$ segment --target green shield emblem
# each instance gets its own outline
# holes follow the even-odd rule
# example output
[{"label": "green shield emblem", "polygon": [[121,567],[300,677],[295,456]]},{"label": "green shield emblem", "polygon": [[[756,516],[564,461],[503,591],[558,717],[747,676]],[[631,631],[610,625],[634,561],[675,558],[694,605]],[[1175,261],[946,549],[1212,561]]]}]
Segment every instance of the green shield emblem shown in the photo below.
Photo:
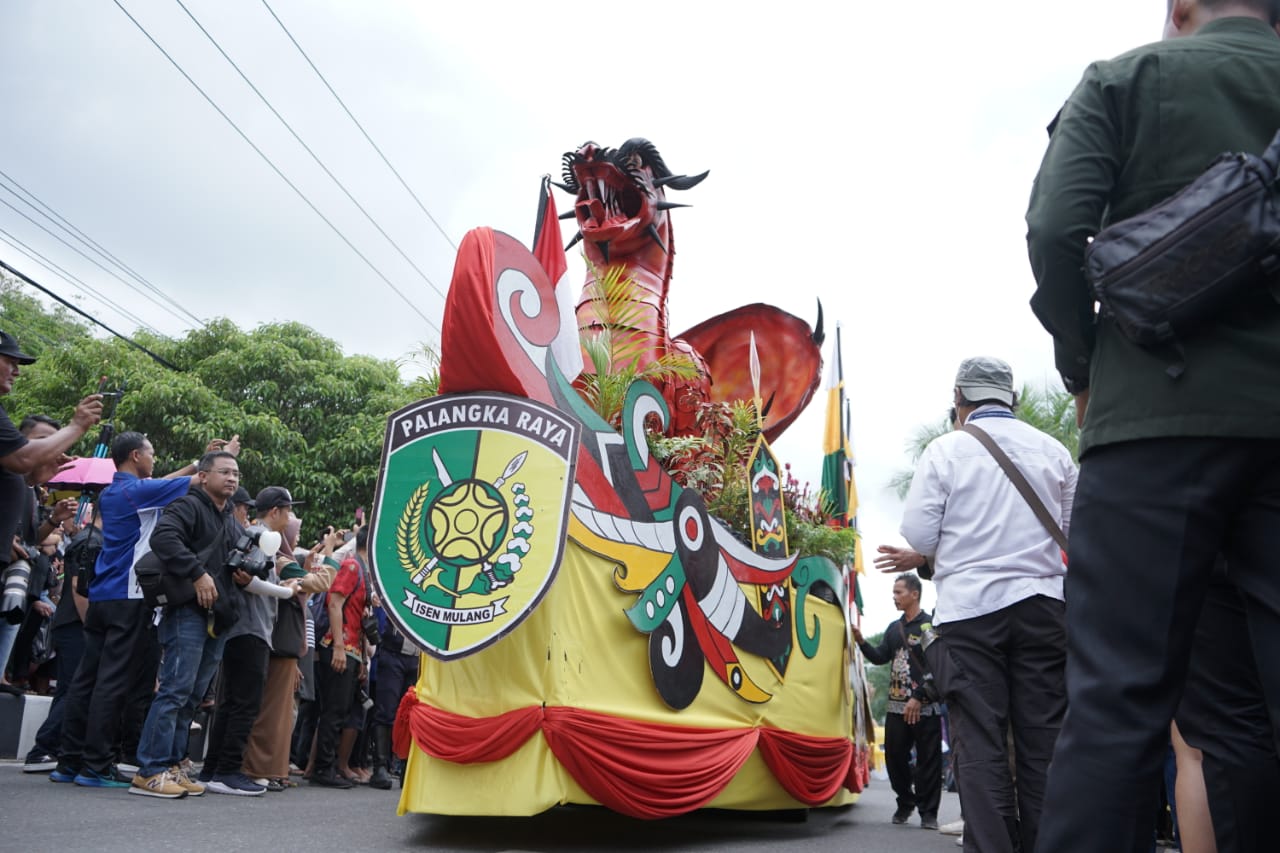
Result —
[{"label": "green shield emblem", "polygon": [[566,540],[569,499],[578,444],[578,423],[563,413],[528,399],[493,393],[438,396],[403,408],[389,418],[370,536],[370,565],[387,614],[401,631],[438,659],[451,660],[479,651],[512,631],[537,606],[556,576]]}]

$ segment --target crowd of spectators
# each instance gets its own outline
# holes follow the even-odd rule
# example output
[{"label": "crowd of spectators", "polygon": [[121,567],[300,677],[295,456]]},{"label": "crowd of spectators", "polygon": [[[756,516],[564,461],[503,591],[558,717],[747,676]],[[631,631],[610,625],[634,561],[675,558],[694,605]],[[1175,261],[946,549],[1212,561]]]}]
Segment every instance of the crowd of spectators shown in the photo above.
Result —
[{"label": "crowd of spectators", "polygon": [[[308,521],[308,529],[322,532],[302,548],[302,505],[284,485],[261,484],[255,495],[240,481],[238,437],[211,440],[199,460],[162,478],[154,476],[155,449],[144,434],[125,430],[109,443],[115,473],[106,487],[61,499],[44,488],[69,462],[66,452],[102,417],[102,397],[93,394],[81,401],[66,426],[42,413],[27,414],[16,427],[0,405],[0,541],[11,544],[0,557],[4,588],[0,609],[0,689],[53,695],[49,711],[22,768],[60,782],[169,800],[212,793],[251,797],[289,789],[301,778],[325,787],[390,789],[401,768],[390,750],[390,729],[402,694],[416,679],[419,650],[387,624],[367,566],[367,528]],[[33,362],[13,337],[0,331],[0,397],[9,393],[22,367]]]}]

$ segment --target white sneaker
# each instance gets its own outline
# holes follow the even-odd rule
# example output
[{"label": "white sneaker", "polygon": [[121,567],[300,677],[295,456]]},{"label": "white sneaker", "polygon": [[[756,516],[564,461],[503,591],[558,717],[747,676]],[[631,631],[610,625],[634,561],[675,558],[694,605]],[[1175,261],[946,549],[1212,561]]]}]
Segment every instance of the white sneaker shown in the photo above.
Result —
[{"label": "white sneaker", "polygon": [[957,847],[963,847],[964,843],[963,834],[957,838],[955,843]]},{"label": "white sneaker", "polygon": [[964,827],[964,822],[962,819],[941,825],[938,830],[939,833],[945,835],[962,835]]}]

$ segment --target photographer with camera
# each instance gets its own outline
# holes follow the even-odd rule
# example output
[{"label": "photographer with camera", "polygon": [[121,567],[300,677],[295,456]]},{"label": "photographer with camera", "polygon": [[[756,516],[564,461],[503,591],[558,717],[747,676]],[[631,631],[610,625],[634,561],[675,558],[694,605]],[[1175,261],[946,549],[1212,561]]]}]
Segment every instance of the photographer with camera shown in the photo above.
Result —
[{"label": "photographer with camera", "polygon": [[287,488],[273,486],[262,490],[253,503],[257,510],[256,522],[241,535],[227,561],[232,581],[244,592],[240,618],[227,632],[213,722],[209,738],[205,763],[199,778],[211,792],[239,796],[261,796],[268,789],[243,772],[246,745],[263,701],[278,606],[299,593],[299,582],[295,579],[280,583],[275,564],[279,543],[267,547],[265,532],[283,535],[288,527],[291,509],[295,502]]},{"label": "photographer with camera", "polygon": [[[890,783],[897,797],[897,808],[891,820],[895,824],[905,824],[914,809],[919,809],[922,829],[938,829],[937,814],[941,797],[942,754],[941,745],[941,718],[943,713],[936,690],[925,668],[920,644],[923,631],[933,617],[920,607],[922,584],[916,575],[904,572],[895,579],[892,593],[895,606],[903,615],[887,627],[879,647],[868,644],[859,629],[853,627],[853,636],[864,656],[872,665],[891,664],[884,741]],[[913,745],[916,752],[914,781],[910,763]]]},{"label": "photographer with camera", "polygon": [[227,555],[242,533],[233,516],[230,500],[238,486],[240,473],[235,456],[225,451],[206,453],[198,462],[195,483],[190,492],[167,507],[150,538],[151,547],[162,568],[166,584],[166,603],[157,632],[163,651],[157,692],[143,727],[138,750],[139,768],[129,792],[162,799],[202,794],[205,787],[188,779],[180,765],[186,755],[191,721],[221,659],[228,631],[239,618],[242,596],[226,569]]}]

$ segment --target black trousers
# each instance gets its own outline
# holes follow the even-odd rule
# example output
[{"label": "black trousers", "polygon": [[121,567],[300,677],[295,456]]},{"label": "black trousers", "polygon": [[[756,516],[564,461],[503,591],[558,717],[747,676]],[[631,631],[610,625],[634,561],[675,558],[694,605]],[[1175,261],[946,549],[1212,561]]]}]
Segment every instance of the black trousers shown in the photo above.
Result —
[{"label": "black trousers", "polygon": [[1248,853],[1273,847],[1272,813],[1280,801],[1280,765],[1251,643],[1244,602],[1225,571],[1215,571],[1197,624],[1184,694],[1176,715],[1179,730],[1188,744],[1203,751],[1202,769],[1219,853]]},{"label": "black trousers", "polygon": [[241,635],[227,640],[223,653],[214,714],[207,747],[206,764],[210,766],[213,775],[240,773],[243,762],[244,750],[261,706],[266,681],[270,655],[270,645],[260,638],[252,635]]},{"label": "black trousers", "polygon": [[[960,745],[957,780],[965,822],[964,848],[967,853],[1029,853],[1035,846],[1044,800],[1049,764],[1066,708],[1064,676],[1066,652],[1064,603],[1040,594],[981,617],[945,623],[939,630],[963,688],[947,697],[951,729]],[[1015,782],[1008,755],[1010,729],[1014,751]],[[1106,845],[1096,848],[1080,847],[1076,850],[1109,850]]]},{"label": "black trousers", "polygon": [[115,758],[116,739],[122,710],[137,667],[134,653],[139,633],[145,629],[150,612],[143,600],[90,601],[84,627],[84,652],[66,701],[60,760],[65,766],[73,769],[86,768],[105,775]]},{"label": "black trousers", "polygon": [[1069,538],[1070,569],[1067,578],[1069,644],[1068,677],[1070,707],[1055,754],[1038,852],[1055,853],[1084,850],[1147,851],[1151,837],[1149,804],[1156,800],[1168,729],[1183,688],[1194,631],[1217,554],[1224,554],[1248,615],[1249,635],[1273,729],[1280,720],[1280,668],[1274,665],[1280,633],[1280,575],[1275,562],[1280,550],[1280,440],[1173,438],[1136,441],[1104,446],[1086,454],[1081,467]]},{"label": "black trousers", "polygon": [[316,671],[319,714],[316,731],[316,756],[312,776],[325,775],[335,770],[338,744],[342,727],[350,714],[360,667],[359,663],[348,655],[343,673],[334,672],[331,666],[332,649],[327,647],[317,649]]},{"label": "black trousers", "polygon": [[400,702],[407,689],[417,683],[419,667],[419,657],[415,655],[405,655],[379,648],[375,656],[376,678],[374,684],[375,711],[373,721],[375,726],[393,726]]},{"label": "black trousers", "polygon": [[[906,812],[918,807],[920,817],[936,819],[941,796],[942,776],[941,717],[937,715],[922,716],[916,725],[908,725],[901,714],[891,712],[886,714],[884,742],[887,768],[891,786],[896,794],[898,809]],[[916,752],[916,763],[914,771],[910,765],[910,755],[913,745]]]},{"label": "black trousers", "polygon": [[136,755],[142,729],[156,692],[156,687],[161,651],[156,627],[149,617],[139,632],[134,652],[134,675],[132,683],[129,687],[122,708],[119,733],[119,754],[136,764]]},{"label": "black trousers", "polygon": [[52,642],[56,653],[57,675],[57,684],[47,717],[36,735],[33,752],[57,755],[61,747],[63,723],[67,701],[84,649],[84,633],[82,624],[78,622],[61,625],[52,630]]}]

